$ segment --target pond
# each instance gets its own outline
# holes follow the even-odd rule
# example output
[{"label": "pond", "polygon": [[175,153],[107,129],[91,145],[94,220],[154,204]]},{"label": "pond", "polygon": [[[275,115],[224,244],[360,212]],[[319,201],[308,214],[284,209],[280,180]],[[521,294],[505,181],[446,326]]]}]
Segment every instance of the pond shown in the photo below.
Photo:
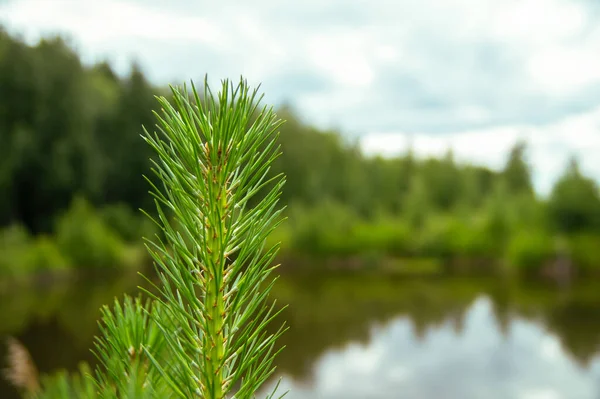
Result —
[{"label": "pond", "polygon": [[[281,388],[290,390],[287,399],[408,398],[495,398],[552,399],[557,398],[600,399],[600,283],[581,282],[568,287],[560,287],[547,283],[518,283],[489,278],[407,278],[338,272],[315,274],[285,273],[274,288],[274,297],[290,306],[281,315],[292,327],[279,341],[287,346],[277,359]],[[0,294],[0,336],[14,335],[26,345],[41,371],[48,372],[63,368],[74,369],[81,360],[94,361],[89,349],[97,329],[98,308],[124,292],[134,292],[141,279],[133,274],[114,277],[85,277],[12,289]],[[0,384],[0,398],[17,398],[16,392],[2,380]],[[5,349],[1,344],[0,354],[4,359]],[[268,381],[265,391],[277,381]]]}]

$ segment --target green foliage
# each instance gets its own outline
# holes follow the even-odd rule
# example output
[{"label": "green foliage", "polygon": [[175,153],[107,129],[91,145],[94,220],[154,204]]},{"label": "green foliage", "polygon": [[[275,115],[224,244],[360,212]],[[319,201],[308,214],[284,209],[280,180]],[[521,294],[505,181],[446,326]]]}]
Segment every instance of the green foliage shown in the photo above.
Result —
[{"label": "green foliage", "polygon": [[585,274],[598,274],[600,271],[600,236],[596,234],[584,233],[578,233],[568,238],[568,253],[574,265]]},{"label": "green foliage", "polygon": [[296,204],[290,208],[289,212],[292,247],[312,255],[348,255],[351,251],[356,249],[353,244],[348,238],[357,220],[356,214],[349,208],[339,203],[330,200],[326,200],[310,209],[303,205]]},{"label": "green foliage", "polygon": [[[280,123],[269,108],[258,108],[260,98],[242,82],[236,87],[224,80],[222,90],[215,98],[206,84],[202,102],[194,87],[192,95],[186,91],[173,90],[174,107],[164,98],[160,99],[163,115],[157,115],[159,134],[147,134],[146,139],[158,156],[154,171],[164,186],[164,190],[154,189],[160,224],[165,234],[165,241],[149,242],[148,247],[157,265],[162,286],[155,298],[167,308],[172,318],[167,324],[160,318],[154,318],[162,332],[173,331],[173,322],[179,334],[165,334],[166,345],[175,360],[166,364],[159,361],[149,349],[145,350],[163,379],[176,397],[199,397],[220,399],[232,395],[237,398],[252,398],[260,386],[274,371],[272,362],[276,354],[275,341],[284,330],[268,335],[265,328],[277,313],[272,305],[267,305],[268,294],[273,283],[268,280],[279,245],[264,249],[266,238],[279,225],[281,209],[277,207],[284,179],[282,175],[267,178],[270,167],[280,153],[276,133]],[[253,207],[249,206],[251,199],[261,191],[262,199]],[[171,210],[178,224],[173,224],[162,209]]]},{"label": "green foliage", "polygon": [[50,376],[44,376],[41,381],[41,391],[34,393],[29,393],[26,397],[30,399],[79,399],[83,398],[88,399],[92,399],[101,398],[96,389],[94,381],[91,377],[91,368],[85,363],[81,363],[78,372],[70,373],[64,370],[62,370]]},{"label": "green foliage", "polygon": [[[267,237],[283,220],[278,202],[285,179],[282,174],[268,179],[269,168],[280,153],[277,130],[281,123],[269,107],[258,108],[260,99],[242,80],[237,87],[224,80],[221,92],[215,97],[206,84],[202,103],[193,85],[192,95],[185,89],[173,88],[174,106],[161,96],[162,115],[156,114],[158,133],[146,133],[144,138],[158,156],[153,170],[162,185],[162,190],[151,181],[158,217],[155,221],[164,235],[146,243],[154,260],[161,284],[146,292],[152,298],[145,303],[126,296],[124,301],[102,309],[101,336],[97,339],[95,352],[100,362],[93,376],[86,370],[71,377],[65,373],[43,381],[41,393],[33,394],[37,398],[69,398],[73,397],[102,398],[254,398],[259,388],[274,371],[273,360],[280,350],[275,347],[276,340],[285,330],[283,326],[274,334],[267,328],[280,311],[269,301],[269,293],[275,281],[270,276],[275,267],[272,263],[279,248],[278,243],[265,247]],[[78,198],[59,222],[58,231],[59,242],[76,258],[102,264],[112,259],[99,258],[101,252],[110,253],[114,245],[110,230],[86,202]],[[91,242],[110,246],[98,252]],[[263,195],[251,207],[251,201],[259,192]],[[99,233],[109,238],[88,240]],[[15,241],[24,239],[15,233]],[[165,209],[173,216],[165,216]]]},{"label": "green foliage", "polygon": [[490,257],[494,250],[494,243],[490,236],[484,233],[486,227],[485,222],[482,218],[476,218],[472,216],[459,217],[445,214],[436,214],[438,215],[428,217],[427,222],[419,234],[416,242],[417,252],[420,256],[430,257],[430,256],[442,259],[449,260],[455,259],[459,260],[472,259],[477,260],[486,259]]},{"label": "green foliage", "polygon": [[453,226],[449,225],[450,218],[438,215],[435,217],[429,217],[425,219],[425,223],[419,231],[417,242],[417,250],[419,254],[427,254],[430,256],[445,259],[449,258],[451,254],[450,234]]},{"label": "green foliage", "polygon": [[127,79],[119,79],[105,63],[89,68],[83,67],[77,54],[60,38],[44,39],[32,47],[0,30],[0,103],[0,193],[0,226],[22,222],[31,232],[51,232],[55,216],[67,209],[74,195],[80,193],[97,204],[126,201],[135,209],[149,204],[146,185],[141,175],[149,170],[149,149],[139,138],[140,125],[151,122],[151,106],[154,90],[136,68]]},{"label": "green foliage", "polygon": [[[357,144],[335,130],[320,130],[307,124],[288,106],[282,106],[279,112],[288,121],[281,129],[281,156],[274,160],[267,179],[284,172],[291,180],[280,200],[292,207],[290,227],[279,230],[285,251],[319,256],[355,256],[363,252],[385,256],[493,257],[498,259],[506,255],[509,243],[520,230],[533,226],[552,236],[581,234],[600,235],[600,198],[596,182],[582,174],[574,161],[556,184],[548,201],[534,194],[526,142],[517,142],[507,156],[504,168],[498,172],[486,168],[457,162],[451,151],[438,159],[418,159],[411,150],[393,158],[365,157]],[[157,230],[136,215],[138,208],[153,208],[142,173],[158,185],[159,179],[150,174],[151,159],[157,155],[139,137],[140,126],[152,124],[153,94],[165,90],[151,85],[136,64],[125,77],[117,76],[106,61],[86,68],[67,42],[59,38],[45,39],[32,46],[0,30],[0,91],[4,94],[0,100],[0,193],[0,226],[23,225],[33,234],[50,234],[58,216],[67,211],[75,196],[80,195],[100,209],[102,222],[127,242],[135,245],[140,235],[152,236]],[[27,253],[11,252],[22,259],[11,262],[18,275],[35,269]],[[108,259],[116,257],[114,246],[99,235],[99,248],[106,248]],[[128,253],[127,262],[140,260],[136,253]],[[70,255],[59,245],[60,251],[70,264]],[[263,196],[259,193],[249,205],[254,206]],[[46,242],[41,251],[53,256]],[[170,92],[164,95],[172,105],[174,101]]]},{"label": "green foliage", "polygon": [[491,235],[487,234],[486,229],[488,227],[485,219],[481,217],[461,218],[454,217],[449,219],[446,225],[445,238],[449,245],[449,251],[452,257],[462,259],[471,259],[482,260],[494,258],[498,251],[497,244],[494,240]]},{"label": "green foliage", "polygon": [[380,220],[375,220],[371,223],[365,222],[360,222],[354,225],[350,237],[347,238],[356,252],[367,252],[392,255],[393,256],[401,256],[412,255],[414,248],[413,239],[410,228],[404,221],[400,219],[383,218]]},{"label": "green foliage", "polygon": [[596,231],[600,225],[600,196],[596,183],[592,180],[583,176],[580,171],[577,161],[573,158],[565,172],[554,187],[550,197],[548,206],[551,219],[560,232],[572,233],[595,229]]},{"label": "green foliage", "polygon": [[163,320],[168,320],[158,303],[144,302],[139,298],[133,299],[126,295],[122,303],[115,299],[113,307],[103,306],[100,324],[101,336],[96,339],[95,353],[100,362],[94,373],[86,363],[80,364],[78,372],[72,373],[62,370],[55,374],[42,376],[40,389],[27,394],[26,397],[33,399],[93,399],[98,398],[107,399],[128,398],[132,399],[155,398],[170,398],[171,394],[144,351],[149,348],[158,356],[164,353],[164,342],[163,333],[154,322],[154,318],[159,317]]},{"label": "green foliage", "polygon": [[434,210],[426,183],[425,179],[422,174],[417,174],[412,177],[408,191],[405,196],[403,203],[403,215],[414,229],[418,230],[422,228],[426,222],[428,215]]},{"label": "green foliage", "polygon": [[63,270],[70,267],[70,263],[61,253],[52,239],[46,236],[31,237],[23,226],[17,225],[13,225],[0,231],[0,275],[4,278],[23,278],[35,272],[45,270]]},{"label": "green foliage", "polygon": [[[135,300],[126,295],[122,304],[116,299],[112,309],[106,306],[102,310],[102,321],[100,325],[101,334],[96,343],[96,354],[102,365],[96,372],[96,384],[102,398],[167,398],[173,395],[152,363],[158,359],[162,361],[170,361],[166,356],[164,332],[166,327],[176,327],[175,325],[166,326],[170,319],[167,311],[161,309],[160,303],[147,301],[144,304],[138,296]],[[160,320],[160,325],[155,320]]]},{"label": "green foliage", "polygon": [[551,236],[546,231],[539,229],[532,228],[521,230],[512,236],[507,249],[507,259],[510,265],[518,268],[525,274],[535,274],[551,260],[555,253],[555,242]]},{"label": "green foliage", "polygon": [[447,211],[453,208],[457,203],[461,193],[457,188],[461,183],[461,174],[454,161],[453,153],[450,150],[443,159],[428,159],[422,164],[420,169],[423,187],[426,187],[427,194],[422,197],[429,199],[431,205],[436,209]]},{"label": "green foliage", "polygon": [[34,255],[33,258],[33,262],[37,270],[52,271],[65,270],[71,267],[70,263],[60,251],[52,237],[43,235],[37,237],[33,248],[32,249]]},{"label": "green foliage", "polygon": [[[136,265],[141,265],[143,261],[143,247],[135,242],[134,235],[152,236],[157,230],[153,223],[135,216],[126,207],[108,207],[100,212],[96,211],[83,198],[77,198],[70,209],[57,222],[57,233],[52,235],[41,234],[32,237],[23,225],[13,225],[0,230],[0,274],[5,278],[25,278],[37,272],[60,271],[75,268],[105,267],[112,268],[121,268]],[[125,244],[124,239],[130,242]]]},{"label": "green foliage", "polygon": [[100,216],[104,223],[112,230],[118,234],[121,238],[129,243],[135,243],[139,241],[140,237],[151,237],[158,233],[157,227],[152,221],[140,214],[135,213],[123,202],[118,204],[108,205],[100,209]]},{"label": "green foliage", "polygon": [[[290,183],[282,198],[287,204],[297,200],[312,206],[318,204],[325,198],[357,207],[364,205],[362,195],[367,177],[363,168],[362,157],[355,147],[346,146],[342,138],[337,132],[325,131],[320,131],[302,124],[289,108],[284,107],[279,113],[287,122],[282,126],[280,139],[283,155],[276,160],[273,166],[273,175],[284,172],[289,178]],[[324,171],[335,171],[339,173],[324,173]]]},{"label": "green foliage", "polygon": [[282,234],[283,239],[287,239],[290,243],[286,250],[320,257],[335,256],[354,256],[366,253],[397,257],[438,257],[444,259],[486,259],[503,254],[504,247],[497,243],[489,232],[493,227],[484,215],[469,215],[461,217],[444,214],[429,215],[424,220],[424,225],[417,229],[409,224],[405,219],[382,215],[367,221],[359,217],[348,208],[336,203],[326,201],[319,205],[309,208],[296,205],[291,208],[289,214],[290,220]]},{"label": "green foliage", "polygon": [[533,195],[533,188],[531,180],[531,173],[530,168],[526,160],[526,156],[527,146],[525,142],[519,141],[511,150],[505,167],[501,174],[502,178],[506,184],[507,189],[510,194],[517,195],[525,194],[528,195]]},{"label": "green foliage", "polygon": [[72,264],[87,268],[103,267],[108,268],[117,268],[123,266],[126,262],[126,247],[119,237],[102,219],[86,200],[78,196],[73,202],[69,210],[58,219],[56,229],[56,238],[59,249],[69,260]]},{"label": "green foliage", "polygon": [[31,272],[35,269],[34,260],[34,256],[31,251],[33,244],[33,240],[23,226],[19,225],[13,225],[0,231],[0,275],[7,277],[21,276]]}]

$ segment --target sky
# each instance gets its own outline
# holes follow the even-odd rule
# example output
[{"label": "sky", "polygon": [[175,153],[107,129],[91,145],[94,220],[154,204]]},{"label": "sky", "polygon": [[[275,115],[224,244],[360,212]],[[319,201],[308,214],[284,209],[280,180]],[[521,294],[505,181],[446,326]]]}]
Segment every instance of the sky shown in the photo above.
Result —
[{"label": "sky", "polygon": [[306,122],[322,128],[335,128],[354,139],[358,139],[365,153],[389,156],[405,152],[410,145],[419,156],[441,155],[451,147],[457,159],[500,169],[510,148],[518,139],[527,139],[536,188],[545,195],[572,155],[579,156],[583,171],[600,182],[600,89],[600,2],[593,0],[306,0],[302,1],[256,0],[250,2],[185,0],[0,0],[0,22],[7,30],[35,43],[42,35],[65,34],[87,63],[108,59],[119,73],[126,73],[135,59],[155,84],[178,83],[208,76],[212,81],[243,76],[253,85],[260,83],[268,102],[292,104]]}]

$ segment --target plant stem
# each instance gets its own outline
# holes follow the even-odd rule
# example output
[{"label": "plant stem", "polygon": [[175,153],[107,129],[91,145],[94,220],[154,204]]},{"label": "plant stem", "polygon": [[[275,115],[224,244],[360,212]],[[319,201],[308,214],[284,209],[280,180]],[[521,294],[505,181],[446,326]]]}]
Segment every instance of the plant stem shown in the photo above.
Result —
[{"label": "plant stem", "polygon": [[[223,359],[225,351],[224,326],[224,300],[225,282],[224,278],[225,258],[223,243],[223,237],[226,227],[227,214],[226,205],[226,190],[220,183],[221,179],[219,173],[222,169],[220,165],[220,153],[213,158],[209,152],[208,159],[217,159],[217,165],[213,165],[208,175],[209,183],[212,187],[211,194],[208,200],[213,212],[214,219],[209,221],[209,225],[205,229],[210,257],[212,264],[208,266],[209,274],[206,290],[206,303],[210,313],[208,335],[204,340],[203,353],[208,354],[208,374],[213,379],[205,382],[211,386],[209,390],[212,395],[211,399],[222,399],[224,395],[224,380]],[[208,146],[207,151],[215,150]]]}]

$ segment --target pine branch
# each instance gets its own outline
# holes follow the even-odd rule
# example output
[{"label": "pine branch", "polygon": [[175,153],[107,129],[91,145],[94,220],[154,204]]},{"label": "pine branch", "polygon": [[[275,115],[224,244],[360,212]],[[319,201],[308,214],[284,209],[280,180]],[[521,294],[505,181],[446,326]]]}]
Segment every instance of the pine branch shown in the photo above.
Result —
[{"label": "pine branch", "polygon": [[[276,338],[282,333],[267,335],[265,329],[274,316],[273,307],[267,306],[271,265],[279,246],[264,249],[266,237],[281,221],[281,209],[277,207],[285,177],[280,175],[267,180],[271,164],[279,154],[276,132],[280,124],[272,110],[265,107],[256,115],[260,97],[242,81],[235,87],[225,80],[218,96],[214,96],[206,83],[202,101],[194,85],[191,92],[172,88],[173,105],[161,97],[162,115],[157,114],[158,132],[153,134],[146,131],[145,139],[158,155],[154,170],[164,190],[153,189],[160,222],[166,241],[148,242],[147,246],[155,261],[163,283],[158,300],[172,312],[178,333],[165,335],[165,341],[177,363],[188,365],[173,376],[168,366],[155,365],[180,396],[222,399],[234,393],[237,399],[251,398],[260,386],[272,373],[273,350]],[[250,200],[261,195],[257,205],[249,207]],[[158,318],[154,320],[160,327],[163,322]]]},{"label": "pine branch", "polygon": [[8,375],[16,385],[31,385],[30,396],[40,399],[97,398],[161,398],[245,399],[254,398],[259,388],[274,372],[273,360],[279,351],[275,349],[276,340],[286,329],[284,325],[273,335],[266,328],[281,311],[268,298],[275,280],[272,276],[273,262],[280,245],[265,248],[267,237],[282,220],[279,200],[285,180],[283,175],[268,178],[272,163],[280,154],[277,131],[281,123],[269,107],[258,108],[262,98],[241,79],[237,87],[223,80],[221,90],[215,97],[205,81],[202,99],[193,84],[191,93],[185,88],[172,88],[172,103],[162,96],[158,98],[162,113],[155,113],[158,122],[154,134],[145,130],[143,137],[159,158],[152,165],[157,179],[148,179],[157,209],[157,216],[150,219],[162,229],[162,235],[146,241],[146,246],[155,263],[159,282],[146,292],[150,300],[146,302],[128,297],[102,309],[101,335],[96,342],[95,353],[100,362],[94,374],[84,364],[76,374],[61,373],[53,377],[43,378],[39,391],[33,366],[19,346],[13,345],[15,373]]}]

